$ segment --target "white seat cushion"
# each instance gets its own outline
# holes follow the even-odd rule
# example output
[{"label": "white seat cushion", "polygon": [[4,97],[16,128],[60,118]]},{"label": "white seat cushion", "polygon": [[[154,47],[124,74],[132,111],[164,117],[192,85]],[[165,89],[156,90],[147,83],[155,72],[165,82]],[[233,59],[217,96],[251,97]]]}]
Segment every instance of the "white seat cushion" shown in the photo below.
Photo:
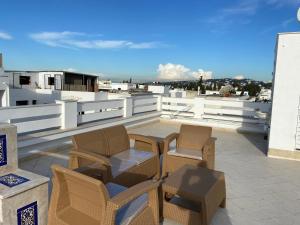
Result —
[{"label": "white seat cushion", "polygon": [[179,149],[173,148],[168,151],[168,155],[178,156],[188,158],[202,160],[202,152],[197,150],[185,149],[177,148]]},{"label": "white seat cushion", "polygon": [[121,152],[110,157],[110,161],[112,166],[112,176],[115,177],[119,175],[123,172],[134,166],[138,165],[142,163],[155,156],[156,155],[152,152],[142,151],[131,148],[131,149],[124,151]]},{"label": "white seat cushion", "polygon": [[[115,224],[118,225],[128,225],[136,215],[137,215],[147,206],[148,196],[147,194],[143,194],[134,200],[130,202],[118,210],[116,217],[116,221]],[[125,187],[117,184],[111,183],[109,183],[105,185],[107,189],[110,197],[111,198],[124,191],[128,188]]]}]

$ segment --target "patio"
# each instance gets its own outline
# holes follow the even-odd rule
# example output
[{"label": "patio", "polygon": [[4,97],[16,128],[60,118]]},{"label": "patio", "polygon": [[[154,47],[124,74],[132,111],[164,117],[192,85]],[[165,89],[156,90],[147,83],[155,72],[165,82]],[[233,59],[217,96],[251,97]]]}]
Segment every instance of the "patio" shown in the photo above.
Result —
[{"label": "patio", "polygon": [[[214,217],[212,225],[266,225],[270,224],[275,225],[294,225],[299,224],[300,218],[300,162],[266,158],[267,141],[263,139],[263,134],[238,133],[223,129],[213,129],[213,137],[217,137],[216,146],[216,169],[225,172],[227,191],[227,209],[220,209]],[[67,166],[68,158],[68,152],[71,146],[70,144],[63,144],[60,148],[54,149],[29,158],[23,159],[19,162],[20,168],[34,172],[49,177],[51,176],[50,166],[53,164],[59,164]],[[164,137],[170,133],[178,131],[180,124],[169,122],[156,122],[153,123],[129,129],[129,133],[136,133]],[[175,225],[174,221],[165,221],[163,225]]]}]

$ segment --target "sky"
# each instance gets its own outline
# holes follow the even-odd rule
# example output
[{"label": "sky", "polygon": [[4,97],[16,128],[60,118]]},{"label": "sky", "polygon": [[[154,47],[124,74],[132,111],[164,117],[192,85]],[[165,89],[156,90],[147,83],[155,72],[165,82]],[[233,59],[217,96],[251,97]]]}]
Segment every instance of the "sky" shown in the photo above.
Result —
[{"label": "sky", "polygon": [[16,0],[1,0],[0,15],[0,51],[4,56],[5,69],[20,70],[66,70],[99,74],[106,78],[117,79],[159,80],[195,79],[200,75],[212,73],[214,78],[230,77],[247,78],[267,81],[272,79],[276,34],[280,32],[292,32],[300,30],[300,24],[297,20],[297,11],[300,6],[300,0],[212,0],[208,1],[194,0],[185,1],[173,0],[109,0],[105,1],[97,0],[53,0],[49,1],[33,0],[20,1]]}]

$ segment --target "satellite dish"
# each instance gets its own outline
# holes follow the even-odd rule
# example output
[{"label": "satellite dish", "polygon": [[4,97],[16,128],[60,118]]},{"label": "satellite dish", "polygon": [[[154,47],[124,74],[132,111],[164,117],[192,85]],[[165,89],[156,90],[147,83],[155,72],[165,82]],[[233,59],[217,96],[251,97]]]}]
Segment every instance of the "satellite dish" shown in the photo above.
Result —
[{"label": "satellite dish", "polygon": [[299,7],[297,16],[299,23],[300,21],[300,9]]}]

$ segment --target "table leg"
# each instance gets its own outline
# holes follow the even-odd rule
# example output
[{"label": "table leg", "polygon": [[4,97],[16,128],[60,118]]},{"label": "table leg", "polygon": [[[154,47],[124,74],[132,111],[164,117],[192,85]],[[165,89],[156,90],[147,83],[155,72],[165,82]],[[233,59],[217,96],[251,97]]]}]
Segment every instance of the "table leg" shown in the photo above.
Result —
[{"label": "table leg", "polygon": [[222,208],[226,208],[226,196],[221,203],[220,206]]}]

